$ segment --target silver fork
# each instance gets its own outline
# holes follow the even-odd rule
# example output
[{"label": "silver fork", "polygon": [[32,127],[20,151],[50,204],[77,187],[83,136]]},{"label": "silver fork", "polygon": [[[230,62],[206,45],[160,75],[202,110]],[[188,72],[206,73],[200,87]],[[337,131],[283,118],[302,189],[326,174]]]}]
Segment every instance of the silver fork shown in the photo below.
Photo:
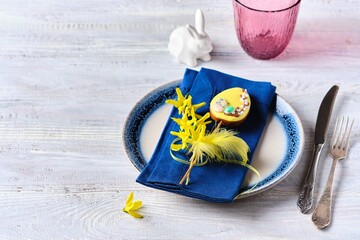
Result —
[{"label": "silver fork", "polygon": [[332,188],[336,163],[340,160],[345,158],[348,152],[350,135],[352,128],[354,120],[352,120],[349,127],[349,118],[346,119],[346,124],[343,116],[341,119],[337,118],[335,126],[334,131],[330,145],[329,154],[333,159],[332,165],[330,171],[326,184],[324,191],[316,208],[312,216],[312,220],[317,227],[321,229],[325,228],[330,224],[331,220],[332,198]]}]

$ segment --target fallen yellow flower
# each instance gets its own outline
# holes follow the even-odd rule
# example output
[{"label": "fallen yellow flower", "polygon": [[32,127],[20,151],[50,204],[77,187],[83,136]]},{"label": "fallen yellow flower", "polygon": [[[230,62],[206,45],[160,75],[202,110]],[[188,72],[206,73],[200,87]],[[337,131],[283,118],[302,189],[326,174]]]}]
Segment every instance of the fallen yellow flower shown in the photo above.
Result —
[{"label": "fallen yellow flower", "polygon": [[133,201],[134,197],[134,193],[132,191],[127,198],[125,205],[125,207],[123,209],[124,212],[129,214],[133,217],[138,218],[142,218],[144,217],[140,214],[136,212],[136,210],[142,207],[142,202],[141,200]]}]

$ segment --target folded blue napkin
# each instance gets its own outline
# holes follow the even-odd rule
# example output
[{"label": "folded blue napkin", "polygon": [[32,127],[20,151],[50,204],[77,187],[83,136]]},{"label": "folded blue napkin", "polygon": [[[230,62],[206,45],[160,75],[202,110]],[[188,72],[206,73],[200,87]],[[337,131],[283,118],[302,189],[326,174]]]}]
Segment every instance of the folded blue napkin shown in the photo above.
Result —
[{"label": "folded blue napkin", "polygon": [[[170,146],[175,137],[169,131],[178,131],[179,127],[174,121],[169,118],[166,124],[159,141],[151,158],[136,180],[138,182],[147,186],[212,202],[232,202],[237,194],[238,194],[246,174],[247,168],[237,164],[208,163],[200,167],[194,167],[191,172],[190,181],[188,185],[183,184],[179,186],[179,182],[185,173],[189,166],[174,160],[170,154]],[[247,89],[251,99],[251,107],[250,112],[247,118],[240,126],[235,129],[240,137],[249,145],[250,151],[248,154],[250,161],[255,150],[265,125],[268,112],[275,94],[275,87],[268,82],[257,82],[244,79],[219,72],[214,70],[202,68],[199,72],[193,70],[187,69],[182,80],[180,88],[183,94],[189,93],[192,97],[192,103],[195,104],[205,102],[205,106],[198,109],[196,112],[202,115],[209,111],[209,104],[213,97],[220,92],[229,88],[240,87]],[[169,117],[179,117],[177,110],[174,107]]]}]

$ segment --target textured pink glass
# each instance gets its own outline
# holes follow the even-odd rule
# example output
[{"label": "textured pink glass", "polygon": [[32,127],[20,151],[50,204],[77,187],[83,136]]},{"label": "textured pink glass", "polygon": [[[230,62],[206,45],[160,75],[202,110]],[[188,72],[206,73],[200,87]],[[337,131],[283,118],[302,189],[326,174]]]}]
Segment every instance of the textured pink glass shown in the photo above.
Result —
[{"label": "textured pink glass", "polygon": [[257,59],[271,59],[281,54],[288,44],[292,36],[295,26],[301,0],[233,0],[234,16],[236,30],[238,39],[243,49],[251,56]]}]

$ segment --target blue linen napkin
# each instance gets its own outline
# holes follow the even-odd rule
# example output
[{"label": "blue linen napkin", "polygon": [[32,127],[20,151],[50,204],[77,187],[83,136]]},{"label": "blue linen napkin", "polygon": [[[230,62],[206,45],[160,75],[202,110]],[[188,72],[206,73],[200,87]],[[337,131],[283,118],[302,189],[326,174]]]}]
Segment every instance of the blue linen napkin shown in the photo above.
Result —
[{"label": "blue linen napkin", "polygon": [[[150,160],[138,177],[136,181],[147,186],[191,197],[213,202],[232,202],[236,195],[238,194],[246,174],[247,168],[237,164],[232,164],[210,163],[200,167],[194,167],[191,172],[189,185],[183,184],[179,186],[179,182],[185,173],[189,166],[174,160],[170,154],[170,147],[171,143],[175,137],[170,134],[170,131],[178,131],[179,127],[174,121],[169,118],[161,135],[160,139]],[[183,94],[189,93],[192,97],[192,103],[195,104],[202,102],[206,102],[205,106],[196,111],[202,115],[209,111],[209,105],[212,98],[221,91],[234,87],[241,87],[247,89],[251,99],[251,107],[250,112],[246,120],[236,129],[238,136],[245,140],[251,150],[248,154],[250,161],[255,150],[265,125],[268,112],[275,94],[275,87],[268,82],[256,82],[233,76],[209,69],[203,68],[198,72],[193,70],[187,69],[184,75],[180,88]],[[179,117],[176,108],[173,108],[170,117]]]}]

